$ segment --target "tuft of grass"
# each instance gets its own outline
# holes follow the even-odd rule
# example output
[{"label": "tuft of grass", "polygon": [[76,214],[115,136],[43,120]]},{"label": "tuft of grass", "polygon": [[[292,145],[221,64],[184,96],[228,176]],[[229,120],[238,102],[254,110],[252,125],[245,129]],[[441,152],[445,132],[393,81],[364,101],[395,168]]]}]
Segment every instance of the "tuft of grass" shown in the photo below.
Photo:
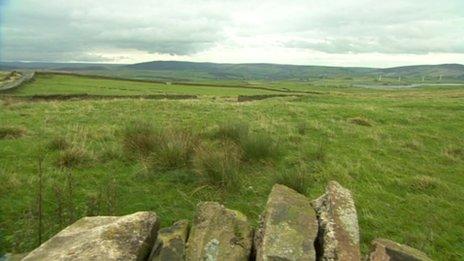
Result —
[{"label": "tuft of grass", "polygon": [[361,117],[354,117],[356,118],[352,118],[348,120],[353,124],[359,125],[361,126],[365,126],[369,127],[373,125],[372,124],[368,119]]},{"label": "tuft of grass", "polygon": [[275,179],[275,183],[281,184],[293,189],[298,192],[305,195],[307,191],[310,186],[312,179],[311,174],[308,168],[304,164],[300,164],[297,168],[283,168],[276,174]]},{"label": "tuft of grass", "polygon": [[422,193],[430,192],[435,189],[439,187],[441,183],[438,179],[428,176],[414,176],[409,183],[409,188],[411,192]]},{"label": "tuft of grass", "polygon": [[88,153],[84,148],[80,147],[73,147],[61,152],[56,163],[59,167],[64,168],[70,168],[81,167],[88,163],[90,160]]},{"label": "tuft of grass", "polygon": [[240,140],[248,136],[249,131],[249,127],[248,124],[242,122],[232,121],[234,122],[224,123],[220,124],[217,129],[213,136],[215,138],[226,140],[231,140],[235,142],[240,142]]},{"label": "tuft of grass", "polygon": [[239,172],[242,153],[240,148],[235,143],[229,142],[224,142],[220,144],[202,144],[195,149],[195,153],[193,159],[193,165],[195,172],[209,184],[223,188],[234,188],[238,187],[240,181],[239,176]]},{"label": "tuft of grass", "polygon": [[66,138],[60,136],[54,138],[47,144],[47,148],[51,150],[60,151],[68,149],[71,145],[70,144],[67,140]]},{"label": "tuft of grass", "polygon": [[308,132],[309,128],[309,126],[307,122],[300,122],[296,125],[296,129],[298,133],[298,134],[303,135],[304,135]]},{"label": "tuft of grass", "polygon": [[15,139],[23,136],[26,134],[26,130],[23,128],[16,127],[10,126],[4,126],[0,127],[0,139]]},{"label": "tuft of grass", "polygon": [[123,139],[122,141],[123,145],[123,149],[128,158],[134,158],[134,156],[142,157],[146,157],[154,152],[159,143],[159,136],[152,125],[144,122],[134,122],[126,127],[123,133]]},{"label": "tuft of grass", "polygon": [[244,154],[244,160],[249,161],[262,160],[271,159],[275,159],[279,157],[281,153],[280,154],[280,149],[277,143],[273,139],[270,135],[264,134],[258,134],[254,135],[249,135],[248,137],[244,138],[239,142],[243,150]]},{"label": "tuft of grass", "polygon": [[197,137],[191,133],[184,131],[179,131],[172,129],[170,130],[166,130],[161,134],[162,138],[159,143],[159,147],[151,156],[151,160],[155,169],[168,170],[176,169],[188,166],[190,164],[191,160],[194,150],[194,148],[198,141]]},{"label": "tuft of grass", "polygon": [[454,147],[455,146],[451,147],[446,147],[443,151],[443,155],[452,160],[464,159],[464,148]]}]

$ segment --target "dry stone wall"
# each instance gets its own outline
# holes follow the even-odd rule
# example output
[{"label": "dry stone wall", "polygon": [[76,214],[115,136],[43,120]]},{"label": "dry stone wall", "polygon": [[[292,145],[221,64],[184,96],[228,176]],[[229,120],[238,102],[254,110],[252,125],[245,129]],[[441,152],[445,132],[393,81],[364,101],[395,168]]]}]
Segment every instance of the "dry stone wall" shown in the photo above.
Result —
[{"label": "dry stone wall", "polygon": [[19,72],[21,73],[15,72],[13,72],[20,75],[19,77],[15,79],[10,81],[0,82],[0,91],[6,91],[14,89],[19,87],[23,84],[33,79],[35,75],[35,72],[31,71],[27,71],[23,72]]},{"label": "dry stone wall", "polygon": [[141,212],[121,217],[90,217],[81,219],[56,235],[26,256],[23,260],[139,260],[160,261],[164,260],[183,261],[216,261],[225,260],[240,261],[257,260],[261,261],[294,260],[336,260],[345,261],[358,260],[381,261],[426,261],[430,260],[425,254],[413,248],[384,239],[373,240],[371,252],[364,257],[360,256],[359,231],[356,209],[351,192],[333,180],[328,184],[325,194],[312,202],[303,195],[285,186],[276,184],[271,191],[258,228],[254,231],[245,215],[237,211],[228,209],[216,202],[202,202],[197,207],[196,213],[190,228],[188,220],[181,220],[166,228],[159,230],[159,219],[154,212]]}]

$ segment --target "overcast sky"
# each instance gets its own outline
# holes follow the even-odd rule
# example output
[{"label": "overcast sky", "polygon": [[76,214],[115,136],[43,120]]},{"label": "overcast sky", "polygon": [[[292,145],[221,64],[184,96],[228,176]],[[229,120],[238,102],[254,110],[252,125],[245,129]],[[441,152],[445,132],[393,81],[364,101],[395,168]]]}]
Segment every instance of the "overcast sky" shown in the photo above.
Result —
[{"label": "overcast sky", "polygon": [[235,0],[184,0],[0,0],[0,61],[102,62],[113,63],[131,63],[156,60],[177,60],[223,62],[262,62],[318,65],[387,67],[391,66],[417,64],[464,63],[464,0]]}]

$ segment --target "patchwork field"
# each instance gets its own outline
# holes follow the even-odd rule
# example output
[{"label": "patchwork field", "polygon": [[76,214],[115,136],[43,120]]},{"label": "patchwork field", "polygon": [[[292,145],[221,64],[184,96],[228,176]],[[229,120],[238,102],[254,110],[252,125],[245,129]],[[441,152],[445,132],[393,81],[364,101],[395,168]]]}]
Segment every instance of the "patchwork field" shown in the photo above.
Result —
[{"label": "patchwork field", "polygon": [[[127,214],[142,210],[152,210],[158,213],[164,226],[182,218],[191,218],[197,202],[208,200],[218,201],[230,208],[240,210],[256,223],[272,185],[277,182],[286,184],[313,198],[321,194],[329,180],[336,180],[353,192],[359,217],[363,253],[367,252],[370,241],[377,237],[385,237],[420,249],[436,260],[460,260],[464,258],[463,224],[464,202],[462,194],[464,187],[464,88],[459,86],[382,90],[313,85],[285,82],[236,87],[202,86],[126,81],[67,75],[39,74],[34,81],[2,96],[0,106],[0,241],[0,250],[18,252],[29,251],[67,225],[85,215]],[[198,95],[197,99],[175,100],[121,99],[49,101],[28,101],[15,96],[47,95],[52,94],[127,95],[176,94]],[[237,103],[237,95],[285,94],[282,90],[301,95]]]}]

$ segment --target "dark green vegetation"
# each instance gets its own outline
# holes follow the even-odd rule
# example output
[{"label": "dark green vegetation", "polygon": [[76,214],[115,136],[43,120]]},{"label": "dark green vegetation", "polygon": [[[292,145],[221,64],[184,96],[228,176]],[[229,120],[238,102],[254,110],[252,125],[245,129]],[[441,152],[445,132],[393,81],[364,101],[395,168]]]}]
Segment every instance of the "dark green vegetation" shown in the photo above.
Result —
[{"label": "dark green vegetation", "polygon": [[[120,215],[142,210],[156,210],[165,225],[182,218],[191,218],[196,204],[204,200],[220,201],[229,208],[240,210],[256,223],[272,186],[276,181],[290,186],[312,198],[321,195],[328,180],[336,180],[353,192],[359,216],[363,251],[367,252],[368,242],[377,237],[384,237],[418,248],[437,260],[459,260],[464,258],[464,229],[462,225],[464,177],[464,88],[448,86],[389,90],[381,90],[318,86],[297,82],[283,82],[265,85],[279,90],[310,91],[318,94],[306,93],[301,97],[292,96],[238,103],[235,98],[243,93],[264,94],[274,91],[258,89],[171,85],[56,75],[39,75],[36,80],[3,97],[0,106],[0,129],[10,134],[0,137],[0,226],[3,251],[27,251],[37,246],[40,236],[44,240],[80,217],[86,215]],[[99,94],[145,94],[159,92],[197,94],[199,99],[175,100],[120,99],[110,100],[79,100],[32,102],[14,97],[23,95],[80,93]]]}]

